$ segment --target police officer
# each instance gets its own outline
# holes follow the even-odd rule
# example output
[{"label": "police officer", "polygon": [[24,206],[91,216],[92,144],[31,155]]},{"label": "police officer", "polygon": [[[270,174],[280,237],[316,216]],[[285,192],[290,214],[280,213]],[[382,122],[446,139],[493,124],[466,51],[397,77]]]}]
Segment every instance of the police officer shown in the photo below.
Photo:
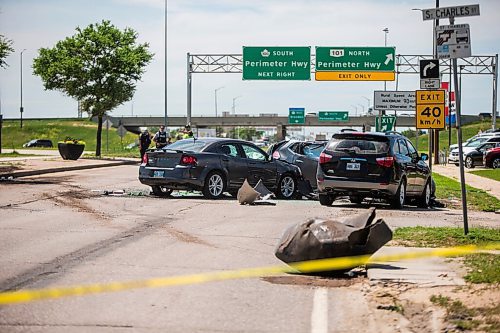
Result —
[{"label": "police officer", "polygon": [[167,146],[168,143],[170,138],[168,133],[165,130],[165,126],[163,125],[161,125],[159,131],[157,132],[153,138],[153,140],[156,144],[156,148],[159,149],[163,148],[163,147]]},{"label": "police officer", "polygon": [[149,147],[151,143],[151,138],[149,133],[147,129],[140,134],[139,139],[139,145],[141,157],[141,161],[142,160],[146,151]]}]

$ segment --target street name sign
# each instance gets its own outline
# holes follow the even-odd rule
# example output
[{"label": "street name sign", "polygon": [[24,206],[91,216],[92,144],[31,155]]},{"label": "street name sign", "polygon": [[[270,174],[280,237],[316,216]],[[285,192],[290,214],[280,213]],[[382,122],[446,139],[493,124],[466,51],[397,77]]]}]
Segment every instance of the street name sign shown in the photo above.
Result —
[{"label": "street name sign", "polygon": [[332,47],[316,47],[315,79],[319,81],[329,80],[356,81],[382,81],[395,80],[395,47],[348,47],[334,46]]},{"label": "street name sign", "polygon": [[475,4],[473,5],[465,5],[449,7],[443,7],[426,9],[422,10],[423,20],[432,20],[448,18],[453,17],[476,16],[480,15],[479,4]]},{"label": "street name sign", "polygon": [[408,111],[415,111],[415,91],[374,91],[374,110],[385,110]]},{"label": "street name sign", "polygon": [[289,116],[288,118],[289,124],[304,124],[305,122],[305,108],[289,108]]},{"label": "street name sign", "polygon": [[441,83],[440,79],[421,79],[420,82],[420,88],[423,89],[440,89],[441,85]]},{"label": "street name sign", "polygon": [[243,80],[310,80],[311,64],[311,47],[247,47],[243,46]]},{"label": "street name sign", "polygon": [[396,121],[396,116],[382,116],[380,117],[376,117],[376,132],[381,132],[392,131],[394,127],[394,125]]},{"label": "street name sign", "polygon": [[416,129],[445,129],[445,90],[416,90]]},{"label": "street name sign", "polygon": [[333,121],[345,121],[345,122],[349,121],[349,115],[348,111],[319,111],[318,114],[318,119],[320,122]]},{"label": "street name sign", "polygon": [[468,24],[459,24],[455,25],[437,26],[435,31],[437,47],[436,46],[437,56],[440,59],[466,58],[471,56],[470,31]]}]

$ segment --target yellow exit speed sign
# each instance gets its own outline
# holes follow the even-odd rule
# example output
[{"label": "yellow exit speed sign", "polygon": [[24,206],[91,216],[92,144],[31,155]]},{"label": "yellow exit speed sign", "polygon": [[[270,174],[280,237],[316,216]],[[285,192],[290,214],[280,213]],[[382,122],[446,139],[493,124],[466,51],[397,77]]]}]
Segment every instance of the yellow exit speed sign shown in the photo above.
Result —
[{"label": "yellow exit speed sign", "polygon": [[445,129],[445,90],[416,90],[416,129]]}]

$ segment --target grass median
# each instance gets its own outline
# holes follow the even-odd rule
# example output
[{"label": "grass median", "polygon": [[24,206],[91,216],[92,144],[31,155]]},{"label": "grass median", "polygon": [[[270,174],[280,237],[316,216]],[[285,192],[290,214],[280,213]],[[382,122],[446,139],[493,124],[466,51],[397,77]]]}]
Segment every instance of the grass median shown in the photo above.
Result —
[{"label": "grass median", "polygon": [[[448,206],[452,206],[453,208],[457,208],[461,207],[461,187],[460,183],[450,178],[434,173],[433,174],[433,178],[436,184],[436,199],[445,201]],[[500,210],[500,200],[490,195],[483,190],[466,185],[466,196],[468,208],[481,211],[492,212]]]},{"label": "grass median", "polygon": [[[500,181],[500,169],[484,169],[486,170],[481,170],[471,171],[470,173],[474,174],[475,175],[491,179],[496,181]],[[500,185],[500,184],[498,185],[499,187]]]}]

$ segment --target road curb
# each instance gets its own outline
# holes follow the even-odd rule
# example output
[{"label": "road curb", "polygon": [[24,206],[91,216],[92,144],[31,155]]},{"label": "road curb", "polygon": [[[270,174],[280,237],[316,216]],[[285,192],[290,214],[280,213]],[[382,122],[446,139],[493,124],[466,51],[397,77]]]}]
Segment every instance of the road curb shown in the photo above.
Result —
[{"label": "road curb", "polygon": [[23,177],[32,176],[50,173],[64,172],[69,171],[82,170],[98,168],[107,167],[119,166],[124,165],[136,165],[139,163],[136,161],[118,161],[105,164],[94,164],[77,166],[63,167],[36,170],[24,171],[17,171],[1,174],[0,175],[0,179],[18,178]]}]

